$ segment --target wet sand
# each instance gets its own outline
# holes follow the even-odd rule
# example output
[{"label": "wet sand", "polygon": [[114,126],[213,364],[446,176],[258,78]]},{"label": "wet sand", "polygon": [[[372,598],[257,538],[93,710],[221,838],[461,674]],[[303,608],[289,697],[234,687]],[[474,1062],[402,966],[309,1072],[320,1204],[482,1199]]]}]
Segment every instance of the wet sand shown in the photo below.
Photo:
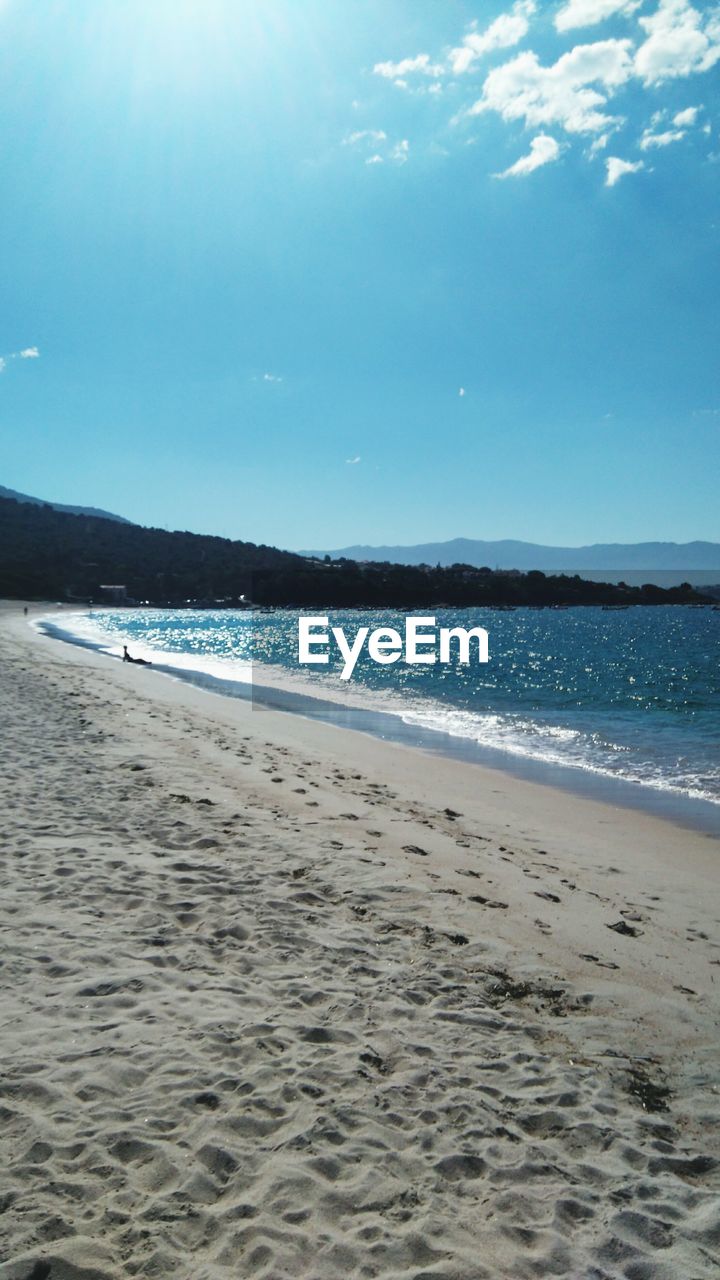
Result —
[{"label": "wet sand", "polygon": [[2,1280],[107,1280],[131,1275],[213,1280],[220,1277],[500,1280],[563,1276],[578,1280],[711,1280],[720,1266],[719,1127],[720,842],[658,819],[276,711],[258,709],[36,634],[15,605],[0,612],[0,752],[6,816],[0,834],[3,870],[0,1251]]}]

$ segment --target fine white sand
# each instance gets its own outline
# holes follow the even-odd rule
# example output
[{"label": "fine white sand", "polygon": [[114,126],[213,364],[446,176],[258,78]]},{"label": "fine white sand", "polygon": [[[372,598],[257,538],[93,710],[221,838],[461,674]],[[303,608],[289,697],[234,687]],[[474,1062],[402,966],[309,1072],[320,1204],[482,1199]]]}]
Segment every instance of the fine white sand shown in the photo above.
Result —
[{"label": "fine white sand", "polygon": [[109,1280],[120,1277],[443,1280],[710,1280],[720,1274],[718,1030],[720,863],[718,841],[663,821],[212,694],[38,635],[14,605],[0,611],[0,768],[5,798],[0,850],[3,875],[0,1095],[0,1280]]}]

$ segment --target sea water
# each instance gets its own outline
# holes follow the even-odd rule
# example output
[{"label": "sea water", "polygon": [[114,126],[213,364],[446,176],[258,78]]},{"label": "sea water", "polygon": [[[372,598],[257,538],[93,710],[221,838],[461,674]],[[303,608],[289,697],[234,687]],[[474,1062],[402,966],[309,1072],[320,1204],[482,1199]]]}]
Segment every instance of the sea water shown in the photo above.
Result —
[{"label": "sea water", "polygon": [[[720,805],[720,612],[707,607],[661,606],[608,610],[603,608],[435,610],[437,627],[484,626],[489,636],[489,663],[379,666],[363,651],[349,682],[340,680],[342,657],[333,653],[325,668],[298,665],[298,612],[289,610],[269,611],[121,609],[52,618],[53,626],[117,656],[126,642],[131,652],[188,678],[212,678],[224,692],[269,688],[364,712],[390,714],[424,733],[424,743],[472,744],[492,752],[493,762],[529,760]],[[407,614],[385,610],[331,611],[330,622],[352,634],[361,626],[404,629]]]}]

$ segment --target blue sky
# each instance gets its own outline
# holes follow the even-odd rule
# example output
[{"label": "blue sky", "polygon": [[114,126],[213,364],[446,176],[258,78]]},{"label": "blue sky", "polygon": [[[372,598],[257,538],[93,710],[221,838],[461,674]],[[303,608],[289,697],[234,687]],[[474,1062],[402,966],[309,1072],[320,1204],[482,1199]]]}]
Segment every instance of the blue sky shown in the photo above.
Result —
[{"label": "blue sky", "polygon": [[506,4],[409,0],[0,0],[0,67],[4,120],[0,145],[0,484],[57,500],[103,506],[146,524],[205,531],[295,548],[468,537],[515,537],[548,543],[720,538],[717,495],[720,380],[718,307],[720,7],[681,0],[583,0]]}]

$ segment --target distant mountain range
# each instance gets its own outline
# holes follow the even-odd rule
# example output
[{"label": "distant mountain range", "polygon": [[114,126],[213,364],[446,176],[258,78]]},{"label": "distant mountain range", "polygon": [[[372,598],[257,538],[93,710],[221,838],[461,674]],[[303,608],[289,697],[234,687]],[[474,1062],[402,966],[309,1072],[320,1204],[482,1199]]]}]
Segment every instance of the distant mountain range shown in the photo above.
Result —
[{"label": "distant mountain range", "polygon": [[[686,579],[699,587],[720,581],[720,543],[697,541],[687,543],[659,542],[594,544],[577,547],[556,547],[510,539],[494,541],[458,538],[447,541],[404,546],[378,545],[355,545],[332,551],[273,552],[289,562],[305,557],[343,559],[373,563],[391,563],[398,566],[440,566],[444,568],[459,564],[494,570],[539,570],[548,574],[581,574],[589,580],[612,582],[623,580],[634,586],[648,581],[669,589]],[[126,518],[101,509],[53,502],[25,494],[0,485],[0,497],[36,507],[48,507],[59,513],[96,518],[140,529]],[[238,547],[250,548],[253,544],[238,543]],[[204,535],[190,535],[201,539]]]},{"label": "distant mountain range", "polygon": [[709,603],[705,596],[681,584],[667,591],[646,584],[620,586],[540,573],[518,574],[499,573],[466,566],[441,568],[316,560],[266,546],[180,531],[171,532],[95,516],[57,511],[47,504],[0,498],[0,597],[106,603],[139,602],[170,606],[281,606],[297,608],[410,608],[503,606],[639,605]]},{"label": "distant mountain range", "polygon": [[13,499],[18,502],[41,506],[50,506],[53,510],[69,514],[90,516],[107,519],[125,524],[133,523],[120,516],[97,508],[70,505],[52,502],[21,493],[0,485],[0,498]]},{"label": "distant mountain range", "polygon": [[687,543],[661,542],[595,544],[577,547],[555,547],[514,540],[488,541],[459,538],[450,541],[403,546],[379,546],[357,545],[331,551],[305,551],[300,554],[322,557],[328,553],[332,559],[345,558],[360,561],[390,562],[408,565],[426,564],[447,566],[458,563],[494,569],[540,570],[544,572],[621,571],[682,571],[689,570],[716,571],[720,576],[720,544],[701,541]]}]

